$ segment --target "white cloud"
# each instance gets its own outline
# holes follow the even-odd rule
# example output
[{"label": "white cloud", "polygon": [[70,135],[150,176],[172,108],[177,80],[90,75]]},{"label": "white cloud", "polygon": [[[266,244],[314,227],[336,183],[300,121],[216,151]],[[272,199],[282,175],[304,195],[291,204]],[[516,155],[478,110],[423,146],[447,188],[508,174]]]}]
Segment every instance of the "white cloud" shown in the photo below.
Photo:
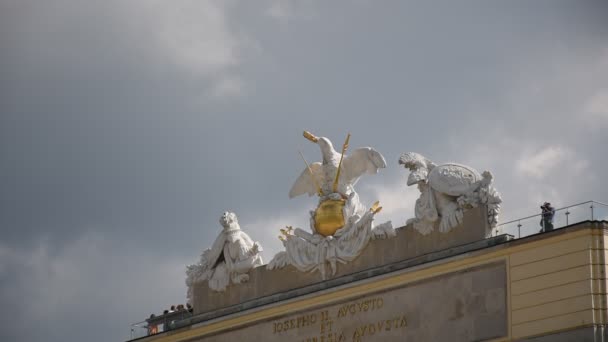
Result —
[{"label": "white cloud", "polygon": [[284,249],[278,237],[280,234],[280,229],[289,226],[309,230],[309,225],[306,219],[308,216],[308,208],[303,208],[301,213],[297,213],[285,212],[279,215],[269,216],[255,220],[251,223],[241,222],[241,228],[250,235],[253,240],[261,242],[262,246],[264,250],[262,254],[264,259],[264,263],[268,263],[276,253]]},{"label": "white cloud", "polygon": [[[416,199],[419,197],[419,191],[416,186],[411,187],[407,187],[404,179],[394,180],[394,179],[384,184],[373,184],[367,185],[361,190],[371,193],[371,197],[379,201],[383,209],[378,215],[376,219],[378,224],[390,220],[395,228],[404,226],[407,219],[414,217],[414,208]],[[372,203],[363,203],[368,207]]]},{"label": "white cloud", "polygon": [[238,77],[225,77],[217,82],[214,87],[212,91],[212,95],[216,97],[222,98],[235,96],[239,95],[243,92],[244,84],[243,80]]},{"label": "white cloud", "polygon": [[516,161],[516,169],[519,174],[525,177],[531,177],[539,179],[543,177],[553,169],[571,156],[571,152],[563,147],[557,146],[548,146],[546,147],[534,152],[524,152],[522,156]]},{"label": "white cloud", "polygon": [[139,12],[143,11],[148,17],[149,31],[157,41],[158,46],[168,59],[177,65],[197,74],[208,75],[222,71],[229,67],[238,65],[240,61],[238,56],[240,43],[236,36],[232,33],[227,22],[226,3],[221,1],[205,0],[152,1],[144,0],[137,3]]},{"label": "white cloud", "polygon": [[488,146],[475,141],[462,142],[457,146],[464,151],[462,160],[456,160],[480,170],[490,170],[494,175],[494,186],[501,193],[503,200],[500,222],[504,222],[538,213],[538,206],[545,201],[550,201],[555,207],[560,207],[591,199],[588,195],[580,191],[597,181],[594,169],[590,167],[590,155],[578,150],[577,146],[566,146],[562,144],[541,143],[530,139],[519,139],[504,132],[489,131],[488,136],[501,138],[487,139],[480,138],[484,141],[492,141]]},{"label": "white cloud", "polygon": [[[11,275],[1,285],[0,301],[12,310],[13,322],[10,327],[5,327],[0,336],[19,336],[25,340],[37,340],[56,341],[65,340],[65,336],[72,336],[74,340],[88,340],[89,333],[103,331],[104,340],[126,340],[129,336],[129,324],[142,320],[152,313],[157,313],[173,304],[183,303],[185,299],[185,260],[173,258],[165,254],[151,255],[135,248],[125,248],[97,233],[86,233],[57,252],[51,251],[49,241],[42,240],[33,248],[18,249],[0,245],[0,269]],[[66,317],[70,320],[76,316],[88,318],[78,322],[78,328],[66,323]],[[41,322],[36,329],[29,329],[29,325]]]},{"label": "white cloud", "polygon": [[271,2],[271,4],[266,12],[269,16],[277,20],[284,22],[288,20],[291,16],[292,9],[289,1],[285,0],[276,0]]},{"label": "white cloud", "polygon": [[593,120],[601,119],[608,120],[608,89],[600,89],[596,94],[589,98],[589,99],[585,106],[585,112],[590,115]]},{"label": "white cloud", "polygon": [[[216,83],[221,89],[226,75],[234,75],[242,65],[246,49],[259,49],[258,45],[244,32],[238,30],[238,24],[231,12],[233,1],[211,0],[152,0],[80,2],[58,0],[53,2],[37,1],[34,6],[23,4],[14,6],[16,12],[24,17],[16,23],[15,31],[32,32],[31,36],[23,34],[19,46],[19,53],[35,56],[35,61],[51,67],[64,67],[70,70],[81,67],[93,73],[107,62],[112,64],[107,66],[114,71],[124,67],[130,72],[133,68],[132,63],[136,64],[144,70],[151,68],[160,72],[162,76],[173,77],[183,71],[185,81],[202,81],[212,93]],[[176,69],[166,68],[173,65]],[[232,91],[223,93],[236,94]]]}]

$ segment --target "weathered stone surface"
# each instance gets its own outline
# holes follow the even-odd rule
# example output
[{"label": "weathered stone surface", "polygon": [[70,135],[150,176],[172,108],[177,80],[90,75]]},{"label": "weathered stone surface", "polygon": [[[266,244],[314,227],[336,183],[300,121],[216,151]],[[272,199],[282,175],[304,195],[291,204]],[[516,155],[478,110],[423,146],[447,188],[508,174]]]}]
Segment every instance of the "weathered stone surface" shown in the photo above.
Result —
[{"label": "weathered stone surface", "polygon": [[362,297],[324,307],[288,315],[256,323],[250,326],[201,338],[193,341],[217,342],[230,341],[326,341],[480,341],[507,336],[506,267],[505,262],[498,262],[448,274],[406,285],[402,287],[381,292],[368,294]]},{"label": "weathered stone surface", "polygon": [[[328,280],[349,275],[354,275],[366,270],[418,257],[427,254],[467,244],[484,239],[488,228],[487,224],[485,207],[479,207],[466,212],[464,216],[464,223],[447,233],[440,233],[436,228],[432,233],[425,235],[420,234],[409,225],[397,229],[397,236],[389,239],[371,241],[361,255],[353,261],[347,264],[339,264],[337,274]],[[194,286],[194,302],[195,314],[205,313],[235,305],[245,303],[254,299],[274,295],[315,284],[325,284],[322,288],[332,287],[331,281],[323,281],[318,272],[312,273],[300,272],[290,265],[282,269],[268,270],[264,267],[258,267],[250,271],[249,283],[243,284],[230,285],[226,292],[220,292],[210,291],[206,282]]]}]

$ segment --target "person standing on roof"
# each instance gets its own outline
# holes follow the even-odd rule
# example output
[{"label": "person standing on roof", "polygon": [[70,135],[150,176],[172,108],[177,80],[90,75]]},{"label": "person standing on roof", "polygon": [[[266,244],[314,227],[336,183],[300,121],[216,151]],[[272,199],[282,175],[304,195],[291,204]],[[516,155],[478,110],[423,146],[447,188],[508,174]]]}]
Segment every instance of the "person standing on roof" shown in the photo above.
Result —
[{"label": "person standing on roof", "polygon": [[549,202],[546,202],[540,207],[542,211],[541,214],[541,219],[540,223],[541,227],[542,227],[541,232],[546,232],[550,231],[554,229],[553,223],[554,213],[555,215],[555,210],[551,205]]}]

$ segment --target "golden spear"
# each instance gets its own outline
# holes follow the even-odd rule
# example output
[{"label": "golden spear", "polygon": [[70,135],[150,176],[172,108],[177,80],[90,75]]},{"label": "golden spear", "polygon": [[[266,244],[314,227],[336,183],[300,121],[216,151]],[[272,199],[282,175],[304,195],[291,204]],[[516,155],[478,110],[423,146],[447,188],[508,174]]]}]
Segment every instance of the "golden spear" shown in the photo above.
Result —
[{"label": "golden spear", "polygon": [[336,175],[336,177],[333,184],[333,192],[337,192],[338,184],[341,171],[341,167],[344,156],[348,147],[348,145],[350,137],[350,133],[348,133],[347,137],[343,145],[342,152]]}]

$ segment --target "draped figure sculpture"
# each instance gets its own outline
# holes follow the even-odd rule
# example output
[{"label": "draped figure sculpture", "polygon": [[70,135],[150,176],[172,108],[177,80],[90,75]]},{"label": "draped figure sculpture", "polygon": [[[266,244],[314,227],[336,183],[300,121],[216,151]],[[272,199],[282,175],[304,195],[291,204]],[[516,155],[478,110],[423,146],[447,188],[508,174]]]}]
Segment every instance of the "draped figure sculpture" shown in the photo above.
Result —
[{"label": "draped figure sculpture", "polygon": [[331,265],[332,274],[336,274],[336,263],[346,263],[356,258],[371,239],[395,236],[395,232],[390,221],[374,227],[373,222],[374,216],[382,209],[377,202],[368,210],[360,201],[354,186],[363,174],[376,174],[380,168],[386,168],[385,158],[372,147],[365,147],[354,150],[350,155],[346,155],[350,134],[345,141],[341,153],[337,152],[328,138],[315,136],[305,130],[304,137],[319,145],[323,161],[310,164],[306,163],[306,167],[294,183],[289,193],[290,198],[304,194],[311,196],[316,194],[319,198],[318,204],[315,210],[310,211],[310,233],[300,228],[283,230],[281,238],[286,250],[278,253],[270,262],[267,267],[273,269],[292,265],[301,271],[319,271],[325,280],[326,274],[325,264]]},{"label": "draped figure sculpture", "polygon": [[187,266],[187,273],[186,284],[188,288],[187,297],[188,302],[191,303],[192,299],[193,286],[197,283],[208,281],[209,288],[216,291],[224,291],[230,282],[237,284],[249,281],[248,272],[253,268],[262,265],[263,261],[260,253],[263,249],[258,242],[254,242],[246,233],[241,230],[236,214],[229,212],[224,212],[220,219],[220,223],[223,228],[210,249],[206,249],[202,254],[200,260],[197,264]]}]

